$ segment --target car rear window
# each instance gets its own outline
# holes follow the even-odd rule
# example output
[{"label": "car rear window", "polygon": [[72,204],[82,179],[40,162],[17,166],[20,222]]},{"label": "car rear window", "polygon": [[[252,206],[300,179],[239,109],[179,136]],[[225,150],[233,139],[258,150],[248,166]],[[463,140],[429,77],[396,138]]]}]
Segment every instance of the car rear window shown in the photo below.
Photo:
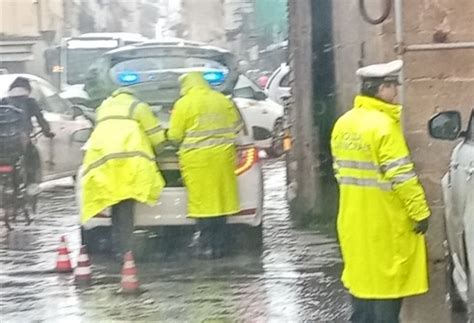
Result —
[{"label": "car rear window", "polygon": [[221,64],[213,60],[209,59],[194,57],[177,57],[170,56],[168,57],[141,57],[119,61],[110,69],[110,75],[114,81],[121,86],[123,82],[118,78],[124,74],[137,75],[138,78],[135,83],[139,83],[149,81],[154,81],[154,77],[158,78],[156,73],[159,72],[173,70],[187,72],[191,71],[194,69],[201,71],[212,70],[221,70],[227,73],[228,69]]}]

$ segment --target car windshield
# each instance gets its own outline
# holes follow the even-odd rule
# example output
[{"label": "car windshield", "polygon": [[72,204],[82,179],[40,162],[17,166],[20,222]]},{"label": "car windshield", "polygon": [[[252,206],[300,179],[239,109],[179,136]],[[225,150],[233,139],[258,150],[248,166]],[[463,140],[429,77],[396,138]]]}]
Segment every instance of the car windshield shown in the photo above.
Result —
[{"label": "car windshield", "polygon": [[84,49],[77,48],[73,49],[67,49],[67,62],[66,69],[67,79],[67,83],[72,85],[77,84],[81,84],[85,83],[86,78],[88,69],[91,64],[104,53],[110,50],[106,48],[92,49]]},{"label": "car windshield", "polygon": [[[259,92],[263,93],[262,89],[259,86],[246,76],[241,74],[240,76],[239,74],[238,80],[234,88],[234,97],[241,98],[251,99],[255,99],[255,92]],[[254,91],[246,91],[246,89],[251,89]]]}]

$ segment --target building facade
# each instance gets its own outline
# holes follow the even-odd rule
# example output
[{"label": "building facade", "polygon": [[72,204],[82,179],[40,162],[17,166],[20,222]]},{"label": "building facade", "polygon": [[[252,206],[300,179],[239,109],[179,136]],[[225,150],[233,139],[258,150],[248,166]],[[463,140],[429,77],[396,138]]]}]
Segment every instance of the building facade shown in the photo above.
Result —
[{"label": "building facade", "polygon": [[12,73],[30,73],[46,78],[50,76],[45,72],[44,55],[45,50],[60,43],[61,38],[75,36],[89,32],[124,32],[139,33],[150,38],[155,38],[156,24],[159,17],[159,0],[11,0],[1,0],[0,5],[0,69],[7,70]]},{"label": "building facade", "polygon": [[[57,0],[44,0],[26,1],[4,0],[0,2],[0,11],[1,15],[0,24],[0,68],[12,73],[17,72],[28,72],[40,75],[44,74],[44,70],[41,58],[45,48],[54,43],[55,39],[62,37],[63,24],[64,20],[62,2]],[[37,64],[39,59],[42,64]]]}]

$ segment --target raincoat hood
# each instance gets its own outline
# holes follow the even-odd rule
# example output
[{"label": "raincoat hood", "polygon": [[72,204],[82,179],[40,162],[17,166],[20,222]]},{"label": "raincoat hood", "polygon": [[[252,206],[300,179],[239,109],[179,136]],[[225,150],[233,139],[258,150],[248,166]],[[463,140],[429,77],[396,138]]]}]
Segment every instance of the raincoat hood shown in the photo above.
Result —
[{"label": "raincoat hood", "polygon": [[184,75],[180,77],[181,89],[181,95],[183,96],[189,93],[189,91],[195,88],[210,89],[210,85],[208,83],[203,77],[202,73],[198,72],[192,72]]},{"label": "raincoat hood", "polygon": [[134,96],[136,95],[134,91],[133,90],[129,88],[122,87],[120,88],[119,88],[112,93],[112,97],[115,97],[119,95],[120,94],[128,94]]},{"label": "raincoat hood", "polygon": [[355,97],[354,104],[354,108],[358,108],[373,109],[380,111],[386,114],[396,121],[400,122],[402,110],[402,106],[395,104],[391,104],[378,99],[366,96],[360,95]]}]

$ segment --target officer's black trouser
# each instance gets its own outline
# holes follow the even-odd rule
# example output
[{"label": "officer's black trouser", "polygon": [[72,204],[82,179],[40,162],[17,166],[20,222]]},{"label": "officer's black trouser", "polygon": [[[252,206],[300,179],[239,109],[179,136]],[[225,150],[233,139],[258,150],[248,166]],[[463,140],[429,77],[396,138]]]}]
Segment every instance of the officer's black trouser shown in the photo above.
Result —
[{"label": "officer's black trouser", "polygon": [[221,216],[219,217],[205,218],[197,220],[197,228],[200,232],[200,245],[205,248],[211,248],[213,252],[217,252],[221,253],[224,252],[225,245],[226,239],[225,240],[226,231],[226,216]]},{"label": "officer's black trouser", "polygon": [[358,323],[398,323],[402,303],[402,299],[360,299],[352,296],[352,301],[353,313],[351,317],[351,322]]},{"label": "officer's black trouser", "polygon": [[122,256],[126,252],[132,249],[132,239],[134,228],[134,206],[135,204],[133,200],[125,200],[118,203],[112,207],[112,233],[113,251],[117,257],[118,255]]}]

